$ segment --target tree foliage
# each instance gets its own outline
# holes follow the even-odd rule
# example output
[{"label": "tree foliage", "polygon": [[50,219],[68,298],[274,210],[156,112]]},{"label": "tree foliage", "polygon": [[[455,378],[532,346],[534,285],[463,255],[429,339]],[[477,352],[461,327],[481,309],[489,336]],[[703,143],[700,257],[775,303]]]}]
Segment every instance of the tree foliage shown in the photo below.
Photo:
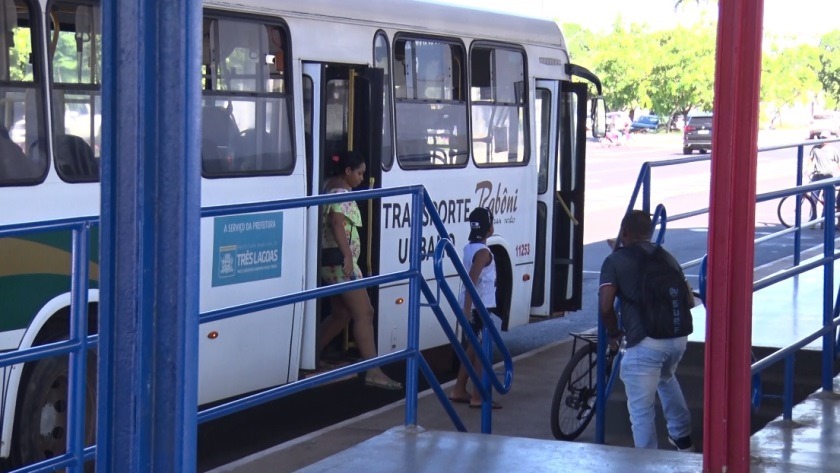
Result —
[{"label": "tree foliage", "polygon": [[771,45],[763,55],[761,97],[761,102],[775,105],[777,109],[782,107],[810,101],[813,97],[814,93],[820,89],[820,83],[818,77],[820,68],[819,57],[819,49],[811,45],[802,44],[783,47]]},{"label": "tree foliage", "polygon": [[836,106],[840,101],[840,30],[835,30],[822,36],[819,46],[819,58],[820,68],[817,74],[823,89],[830,100],[832,106]]},{"label": "tree foliage", "polygon": [[576,61],[588,65],[598,74],[604,85],[604,94],[610,109],[645,108],[666,116],[675,111],[685,113],[695,109],[711,109],[713,93],[714,61],[714,28],[710,23],[701,28],[678,27],[668,31],[649,31],[642,25],[623,26],[619,20],[609,34],[598,36],[584,33],[579,25],[564,25],[564,31],[574,31],[574,39],[588,44],[577,44],[570,40],[570,48]]},{"label": "tree foliage", "polygon": [[[716,22],[701,18],[693,25],[682,25],[666,30],[649,30],[643,26],[636,25],[624,26],[618,21],[608,34],[596,35],[577,25],[564,25],[573,60],[593,70],[603,81],[605,98],[610,109],[646,108],[662,116],[701,110],[711,110],[713,106],[716,40]],[[823,92],[830,108],[840,104],[840,29],[823,36],[819,47],[787,38],[765,38],[762,65],[761,101],[763,106],[774,112],[787,107],[812,103]]]},{"label": "tree foliage", "polygon": [[714,94],[715,40],[713,26],[709,24],[701,28],[692,28],[680,27],[655,34],[657,46],[656,52],[657,60],[651,71],[651,87],[652,109],[658,114],[667,116],[674,112],[686,115],[693,110],[712,110]]}]

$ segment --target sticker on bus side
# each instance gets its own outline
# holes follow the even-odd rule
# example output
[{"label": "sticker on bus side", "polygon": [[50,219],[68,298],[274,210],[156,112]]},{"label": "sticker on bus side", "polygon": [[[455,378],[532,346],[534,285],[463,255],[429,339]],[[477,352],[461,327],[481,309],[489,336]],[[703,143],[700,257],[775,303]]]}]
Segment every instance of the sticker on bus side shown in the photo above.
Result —
[{"label": "sticker on bus side", "polygon": [[281,269],[283,226],[283,212],[266,213],[221,217],[214,219],[213,265],[212,286],[214,287],[280,277]]}]

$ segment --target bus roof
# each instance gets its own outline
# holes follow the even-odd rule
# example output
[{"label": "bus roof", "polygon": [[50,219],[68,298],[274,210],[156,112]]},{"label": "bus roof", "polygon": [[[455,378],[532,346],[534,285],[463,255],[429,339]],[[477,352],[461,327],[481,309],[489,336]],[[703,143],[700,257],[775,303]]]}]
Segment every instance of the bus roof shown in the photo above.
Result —
[{"label": "bus roof", "polygon": [[419,0],[308,0],[304,2],[297,0],[240,0],[236,3],[210,0],[205,4],[210,7],[239,10],[246,9],[271,14],[306,17],[319,16],[337,21],[385,26],[408,31],[421,32],[425,31],[456,36],[463,36],[511,42],[536,44],[565,49],[565,43],[559,27],[554,21],[508,14]]}]

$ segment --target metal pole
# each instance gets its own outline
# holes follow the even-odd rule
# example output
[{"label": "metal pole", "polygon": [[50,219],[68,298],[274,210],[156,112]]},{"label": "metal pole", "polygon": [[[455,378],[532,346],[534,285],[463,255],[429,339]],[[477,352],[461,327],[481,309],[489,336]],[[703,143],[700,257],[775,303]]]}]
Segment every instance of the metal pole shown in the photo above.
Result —
[{"label": "metal pole", "polygon": [[[90,235],[88,224],[84,224],[72,232],[71,320],[70,327],[70,339],[84,341],[88,333],[88,306]],[[87,359],[88,353],[87,346],[83,343],[77,352],[72,352],[70,356],[68,414],[68,451],[74,454],[79,459],[83,458],[86,411],[90,407],[86,405],[86,390],[87,376],[94,376],[87,369]],[[68,473],[75,473],[85,471],[83,461],[68,468]]]},{"label": "metal pole", "polygon": [[196,439],[199,207],[200,203],[199,144],[200,89],[201,3],[187,0],[106,0],[103,4],[103,158],[102,162],[101,303],[99,360],[97,472],[194,472],[196,467]]},{"label": "metal pole", "polygon": [[649,163],[644,164],[643,202],[642,204],[643,206],[642,210],[646,213],[650,213],[651,201],[651,175],[652,169]]},{"label": "metal pole", "polygon": [[412,217],[410,230],[409,257],[410,268],[414,273],[409,280],[408,329],[407,348],[411,353],[407,360],[406,367],[406,400],[405,425],[417,425],[418,390],[418,373],[419,365],[417,359],[421,355],[419,347],[420,317],[420,288],[422,275],[421,258],[422,247],[421,243],[422,233],[423,198],[424,190],[418,190],[411,193],[411,207]]},{"label": "metal pole", "polygon": [[[801,261],[801,226],[802,218],[801,214],[802,202],[797,196],[793,196],[795,200],[795,226],[798,228],[794,234],[794,266],[798,266]],[[801,187],[802,183],[804,149],[803,145],[799,145],[797,148],[797,162],[796,185]]]},{"label": "metal pole", "polygon": [[[824,252],[825,263],[823,267],[824,271],[823,294],[823,327],[830,327],[833,323],[834,303],[834,285],[833,281],[834,269],[834,261],[833,257],[835,248],[834,242],[835,234],[835,190],[833,186],[829,186],[824,189]],[[835,345],[834,330],[823,334],[822,373],[822,387],[824,391],[832,392],[833,384]]]},{"label": "metal pole", "polygon": [[596,431],[595,442],[601,444],[605,443],[605,426],[606,392],[606,383],[602,382],[606,377],[606,347],[607,343],[605,326],[599,309],[597,330],[596,361],[596,409],[595,413],[596,427]]},{"label": "metal pole", "polygon": [[[483,434],[492,434],[492,398],[493,390],[490,379],[494,374],[484,369],[481,376],[481,382],[483,389],[487,394],[487,398],[483,399],[481,411],[481,430]],[[481,350],[484,355],[490,362],[491,368],[493,364],[493,347],[488,329],[485,325],[481,331]]]},{"label": "metal pole", "polygon": [[788,355],[785,359],[783,395],[783,416],[784,420],[791,420],[792,416],[794,383],[794,368],[795,352]]},{"label": "metal pole", "polygon": [[712,473],[749,471],[750,385],[750,357],[755,215],[757,142],[763,8],[763,0],[719,0],[712,156],[709,249],[709,268],[705,358],[703,470]]}]

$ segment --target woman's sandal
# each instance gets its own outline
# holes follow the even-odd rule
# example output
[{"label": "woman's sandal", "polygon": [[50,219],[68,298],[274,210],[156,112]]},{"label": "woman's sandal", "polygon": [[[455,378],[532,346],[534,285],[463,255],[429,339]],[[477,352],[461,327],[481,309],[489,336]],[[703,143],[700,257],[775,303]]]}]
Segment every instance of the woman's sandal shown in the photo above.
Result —
[{"label": "woman's sandal", "polygon": [[[497,409],[501,409],[502,407],[503,406],[495,401],[493,401],[492,404],[492,409],[496,410]],[[471,408],[478,409],[482,408],[482,404],[481,403],[477,404],[470,403],[469,406]]]},{"label": "woman's sandal", "polygon": [[400,390],[404,387],[402,384],[392,379],[388,378],[383,379],[371,378],[365,378],[365,385],[368,386],[382,389],[391,390]]},{"label": "woman's sandal", "polygon": [[471,401],[471,395],[467,394],[466,394],[462,396],[458,396],[450,395],[448,398],[451,402],[456,403],[465,404],[469,404]]}]

